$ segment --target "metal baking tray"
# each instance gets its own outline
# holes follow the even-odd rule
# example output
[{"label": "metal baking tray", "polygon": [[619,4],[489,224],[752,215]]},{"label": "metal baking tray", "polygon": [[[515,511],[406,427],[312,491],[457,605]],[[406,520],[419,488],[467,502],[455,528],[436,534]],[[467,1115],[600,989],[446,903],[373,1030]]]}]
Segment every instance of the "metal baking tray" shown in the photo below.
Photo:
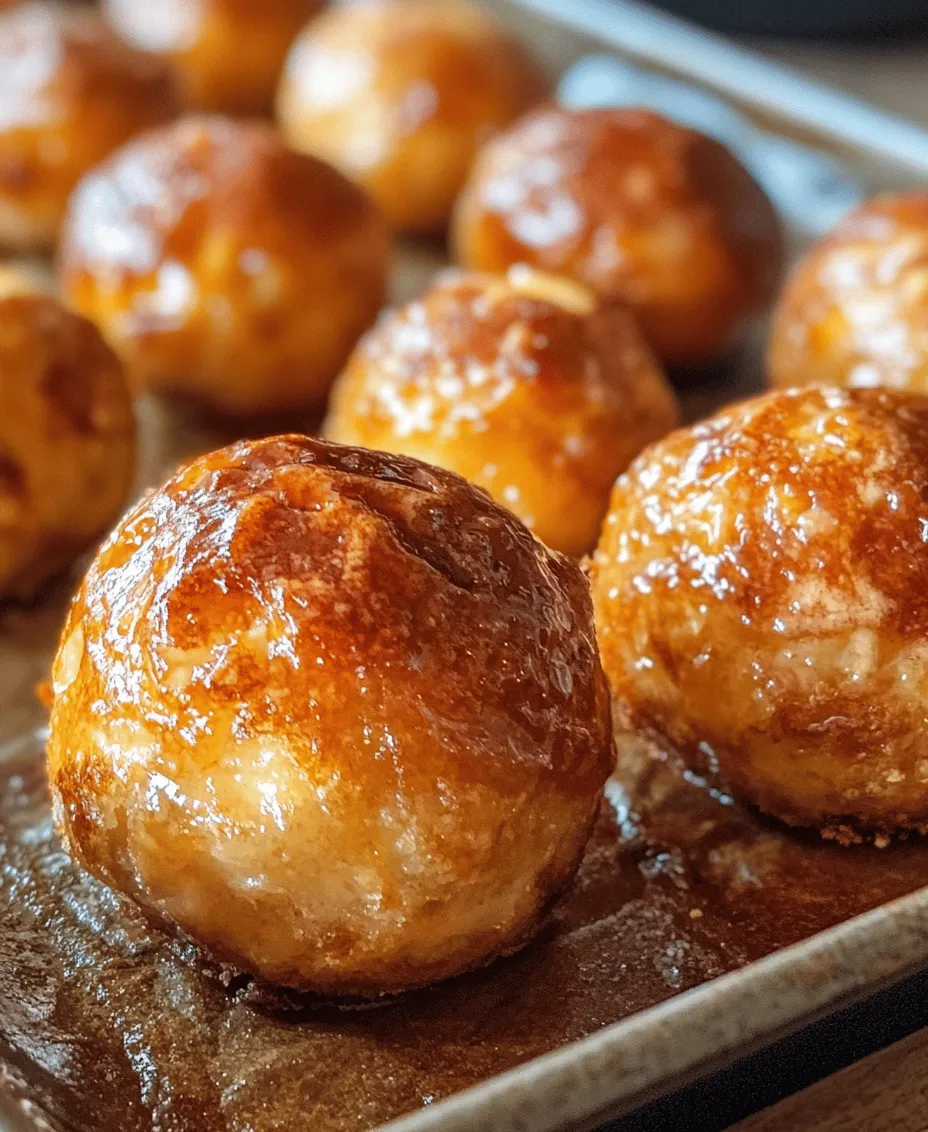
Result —
[{"label": "metal baking tray", "polygon": [[[576,883],[540,938],[518,955],[478,972],[372,1010],[348,1011],[298,996],[267,997],[244,981],[227,988],[127,906],[68,864],[51,833],[42,767],[42,719],[31,689],[45,675],[69,589],[65,582],[35,609],[0,611],[0,1090],[9,1129],[234,1132],[339,1132],[380,1127],[396,1132],[579,1132],[618,1115],[928,964],[928,843],[917,838],[885,849],[840,847],[782,827],[741,807],[714,785],[686,772],[671,753],[628,739]],[[904,122],[809,82],[682,23],[622,0],[499,0],[493,6],[557,73],[588,51],[606,49],[719,91],[766,129],[837,153],[868,190],[917,183],[928,170],[928,135]],[[194,422],[162,404],[142,403],[143,485],[163,477],[182,456],[230,440],[211,423]],[[690,418],[763,386],[759,336],[738,358],[690,382],[682,392]],[[398,252],[395,296],[415,294],[445,260],[436,247],[408,246]]]}]

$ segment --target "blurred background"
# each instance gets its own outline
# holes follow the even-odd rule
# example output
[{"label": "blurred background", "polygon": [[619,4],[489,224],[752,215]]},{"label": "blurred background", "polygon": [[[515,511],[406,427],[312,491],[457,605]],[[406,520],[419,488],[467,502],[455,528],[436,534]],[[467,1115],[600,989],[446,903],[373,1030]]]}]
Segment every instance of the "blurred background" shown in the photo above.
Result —
[{"label": "blurred background", "polygon": [[875,35],[894,35],[928,28],[928,8],[922,0],[774,0],[661,0],[658,6],[721,30],[780,35],[805,36],[810,35],[868,37]]},{"label": "blurred background", "polygon": [[717,31],[734,35],[744,46],[797,67],[807,73],[866,98],[880,106],[928,124],[928,90],[923,79],[928,61],[928,4],[920,0],[714,0],[657,0],[654,6]]}]

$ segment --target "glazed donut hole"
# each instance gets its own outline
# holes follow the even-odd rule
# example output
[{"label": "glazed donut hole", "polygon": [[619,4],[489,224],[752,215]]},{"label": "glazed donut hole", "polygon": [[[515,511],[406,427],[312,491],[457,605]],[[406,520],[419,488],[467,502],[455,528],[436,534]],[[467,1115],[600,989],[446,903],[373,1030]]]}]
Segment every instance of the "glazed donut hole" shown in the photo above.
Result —
[{"label": "glazed donut hole", "polygon": [[794,271],[775,310],[768,355],[770,381],[777,386],[834,385],[858,387],[884,386],[928,394],[928,192],[878,195],[848,217],[808,252]]},{"label": "glazed donut hole", "polygon": [[517,121],[482,148],[455,209],[451,233],[459,263],[478,271],[499,272],[519,262],[575,278],[603,296],[625,302],[634,312],[648,341],[667,366],[688,367],[714,362],[738,344],[750,323],[773,303],[784,259],[784,239],[775,211],[759,186],[729,152],[716,141],[645,110],[634,109],[571,110],[546,107]]},{"label": "glazed donut hole", "polygon": [[135,427],[130,398],[122,368],[93,325],[44,296],[13,293],[0,298],[0,598],[31,599],[45,582],[68,566],[100,538],[119,513],[129,491],[134,473]]},{"label": "glazed donut hole", "polygon": [[179,925],[208,955],[276,984],[325,993],[370,997],[436,981],[513,951],[530,939],[577,867],[613,758],[609,693],[598,657],[588,588],[579,567],[547,550],[507,512],[457,476],[405,458],[289,436],[235,445],[195,460],[131,510],[102,549],[73,604],[56,660],[48,762],[57,826],[69,850],[95,875],[136,900],[156,918]]},{"label": "glazed donut hole", "polygon": [[539,65],[483,11],[460,0],[372,0],[333,6],[306,27],[294,44],[287,61],[278,96],[278,115],[283,133],[293,146],[329,161],[369,191],[395,229],[422,233],[439,232],[446,226],[455,197],[463,185],[478,148],[493,132],[507,125],[546,95],[550,84]]},{"label": "glazed donut hole", "polygon": [[55,244],[70,192],[81,176],[114,149],[141,131],[167,121],[176,111],[175,90],[164,65],[124,44],[93,9],[36,0],[0,12],[0,246],[19,251],[49,250]]},{"label": "glazed donut hole", "polygon": [[62,240],[59,270],[67,302],[97,323],[124,362],[133,385],[195,403],[231,417],[307,410],[324,404],[328,390],[361,333],[373,322],[385,293],[389,236],[384,222],[365,194],[330,166],[282,146],[270,126],[216,117],[193,117],[131,141],[81,181],[72,198]]},{"label": "glazed donut hole", "polygon": [[570,280],[515,266],[504,277],[448,271],[418,300],[384,315],[358,346],[334,389],[323,431],[332,440],[411,455],[452,470],[485,489],[551,547],[577,558],[595,545],[614,480],[642,448],[674,427],[679,419],[676,398],[630,314],[621,306],[600,301],[590,290]]},{"label": "glazed donut hole", "polygon": [[269,112],[286,54],[297,33],[321,5],[322,0],[103,0],[103,9],[115,29],[133,46],[163,58],[170,65],[186,105],[194,109],[233,114],[255,114]]},{"label": "glazed donut hole", "polygon": [[825,836],[850,841],[873,837],[881,844],[896,832],[928,830],[928,743],[924,730],[928,677],[928,398],[892,391],[831,388],[778,392],[723,411],[705,423],[676,432],[644,453],[617,482],[591,574],[601,656],[626,724],[672,744],[698,773],[719,778],[731,791],[789,824],[819,828]]}]

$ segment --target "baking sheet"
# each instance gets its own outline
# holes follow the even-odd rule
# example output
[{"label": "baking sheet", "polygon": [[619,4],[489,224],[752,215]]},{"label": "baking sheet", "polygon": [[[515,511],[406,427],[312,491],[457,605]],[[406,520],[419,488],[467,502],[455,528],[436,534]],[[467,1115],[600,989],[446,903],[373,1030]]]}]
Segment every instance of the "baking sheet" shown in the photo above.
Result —
[{"label": "baking sheet", "polygon": [[[716,787],[685,773],[670,753],[629,742],[576,883],[543,936],[521,954],[483,971],[369,1011],[345,1011],[304,997],[262,998],[245,978],[228,988],[179,944],[152,930],[133,910],[71,866],[52,837],[42,770],[42,716],[30,690],[45,674],[69,588],[62,582],[35,610],[0,613],[0,742],[0,1081],[17,1124],[30,1128],[264,1132],[271,1129],[365,1129],[399,1117],[395,1130],[555,1129],[577,1127],[626,1108],[847,998],[904,974],[928,959],[928,895],[907,895],[928,883],[928,846],[917,840],[886,850],[840,847],[785,830],[742,809]],[[184,454],[230,440],[230,433],[148,400],[142,406],[144,482],[160,479]],[[689,383],[683,394],[690,419],[761,387],[760,335],[737,358]],[[583,34],[506,6],[504,13],[557,71],[596,43]],[[397,259],[396,297],[415,294],[442,260],[440,248],[404,247]],[[912,170],[875,162],[848,148],[846,139],[833,142],[872,188],[907,183]],[[808,120],[788,127],[807,138]]]},{"label": "baking sheet", "polygon": [[[928,851],[920,841],[889,850],[844,849],[758,819],[651,748],[633,743],[623,751],[622,774],[610,782],[598,824],[576,883],[543,936],[521,954],[483,971],[372,1009],[348,1012],[303,996],[267,997],[243,978],[228,988],[182,945],[153,930],[133,908],[70,865],[51,832],[41,760],[41,735],[9,748],[0,785],[0,844],[3,848],[0,919],[0,1050],[23,1096],[38,1104],[54,1129],[168,1129],[341,1132],[370,1127],[440,1099],[739,967],[928,881]],[[467,1110],[458,1128],[486,1128]]]}]

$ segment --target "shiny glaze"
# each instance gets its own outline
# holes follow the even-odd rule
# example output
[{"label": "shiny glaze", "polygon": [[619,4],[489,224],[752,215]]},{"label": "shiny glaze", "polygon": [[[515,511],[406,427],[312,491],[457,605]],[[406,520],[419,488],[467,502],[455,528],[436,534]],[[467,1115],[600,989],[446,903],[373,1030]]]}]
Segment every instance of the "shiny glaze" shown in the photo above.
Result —
[{"label": "shiny glaze", "polygon": [[490,142],[480,154],[456,208],[452,234],[458,258],[466,267],[497,272],[518,261],[574,277],[606,296],[621,299],[632,307],[653,347],[669,365],[712,362],[738,341],[747,323],[773,300],[784,261],[783,235],[771,204],[749,175],[719,143],[647,111],[631,109],[573,111],[550,108],[528,115]]},{"label": "shiny glaze", "polygon": [[389,235],[369,198],[332,168],[283,147],[270,127],[217,117],[189,118],[128,144],[82,181],[71,200],[60,258],[64,292],[72,305],[99,323],[138,386],[183,394],[234,415],[305,408],[321,401],[360,333],[371,323],[384,298]]},{"label": "shiny glaze", "polygon": [[151,926],[134,907],[70,864],[52,833],[40,753],[3,767],[0,820],[4,865],[0,878],[0,1027],[4,1035],[3,1060],[16,1066],[5,1084],[38,1106],[69,1132],[195,1128],[199,1132],[264,1132],[311,1127],[314,1132],[357,1132],[439,1099],[921,886],[928,876],[928,849],[920,839],[881,850],[868,846],[845,848],[777,826],[689,779],[675,758],[627,745],[620,754],[621,780],[612,780],[576,881],[552,915],[549,929],[521,953],[482,970],[369,1011],[345,1011],[313,998],[272,996],[243,979],[226,986],[190,952]]},{"label": "shiny glaze", "polygon": [[291,49],[278,98],[279,119],[285,135],[292,145],[330,161],[372,193],[394,228],[421,231],[442,230],[479,146],[496,130],[507,125],[543,97],[549,86],[541,67],[483,11],[467,3],[426,0],[371,0],[334,6],[307,27]]},{"label": "shiny glaze", "polygon": [[299,31],[321,5],[322,0],[102,0],[105,14],[123,37],[139,49],[162,56],[171,66],[187,106],[202,110],[241,114],[267,112],[271,107],[275,89],[288,48]]},{"label": "shiny glaze", "polygon": [[829,388],[775,393],[723,411],[705,423],[677,432],[642,454],[617,484],[591,572],[602,660],[630,726],[658,733],[681,747],[695,770],[718,770],[733,791],[789,822],[820,827],[825,834],[847,840],[866,834],[881,840],[898,829],[925,829],[928,816],[928,398],[891,392]]},{"label": "shiny glaze", "polygon": [[367,996],[434,981],[513,950],[529,939],[576,869],[614,755],[608,690],[596,649],[588,587],[579,567],[548,551],[503,509],[458,477],[408,459],[293,436],[232,446],[196,460],[131,510],[95,560],[73,605],[55,663],[49,763],[59,829],[81,863],[162,919],[176,922],[216,957],[276,983]]},{"label": "shiny glaze", "polygon": [[487,490],[551,547],[577,557],[595,545],[614,479],[643,447],[678,423],[677,400],[626,309],[599,301],[589,290],[564,279],[515,268],[505,278],[468,273],[447,273],[418,300],[384,316],[359,344],[334,391],[324,431],[333,440],[407,454],[449,468]]},{"label": "shiny glaze", "polygon": [[176,111],[176,95],[166,67],[122,42],[99,16],[88,8],[59,5],[38,0],[0,13],[0,243],[16,249],[48,248],[54,243],[70,191],[83,173],[136,133],[167,121]]},{"label": "shiny glaze", "polygon": [[928,192],[879,195],[856,211],[809,251],[795,269],[776,308],[768,352],[768,368],[773,384],[781,386],[836,385],[863,387],[884,386],[928,394]]},{"label": "shiny glaze", "polygon": [[116,517],[126,499],[133,478],[135,458],[135,426],[129,394],[122,368],[93,325],[46,297],[26,294],[0,297],[0,597],[30,598],[43,583],[93,545]]}]

